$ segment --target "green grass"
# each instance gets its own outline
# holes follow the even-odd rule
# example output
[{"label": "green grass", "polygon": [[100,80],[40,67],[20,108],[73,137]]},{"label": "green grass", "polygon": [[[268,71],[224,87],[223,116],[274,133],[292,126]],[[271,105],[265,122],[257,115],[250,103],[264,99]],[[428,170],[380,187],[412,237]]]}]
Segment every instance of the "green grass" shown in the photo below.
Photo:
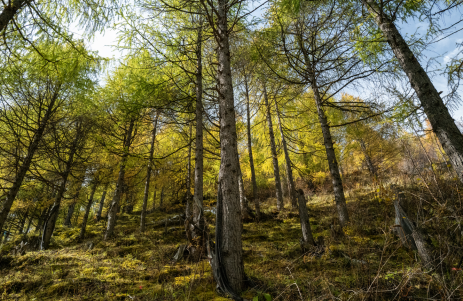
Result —
[{"label": "green grass", "polygon": [[[378,202],[371,193],[360,191],[350,191],[348,202],[352,221],[345,231],[348,235],[335,241],[330,234],[330,226],[335,216],[331,195],[318,196],[312,199],[308,205],[312,228],[315,238],[321,235],[325,237],[325,244],[331,251],[317,257],[302,253],[299,245],[300,227],[297,215],[288,211],[281,212],[278,217],[260,222],[245,223],[243,227],[243,244],[245,271],[256,283],[256,287],[243,292],[244,297],[251,300],[256,297],[265,301],[264,292],[279,300],[377,300],[384,300],[438,296],[441,289],[432,276],[422,271],[413,252],[403,248],[390,231],[393,221],[393,210],[391,202]],[[3,255],[0,259],[0,294],[3,300],[227,300],[217,294],[210,267],[207,261],[196,263],[182,261],[172,266],[171,261],[178,245],[186,242],[182,225],[169,227],[166,234],[163,227],[153,229],[154,222],[176,214],[157,211],[147,216],[147,231],[143,234],[138,233],[139,215],[120,215],[116,229],[116,238],[109,241],[102,241],[104,222],[88,224],[86,242],[76,244],[77,228],[58,227],[53,239],[51,249],[46,251],[29,252],[22,256]],[[275,200],[268,200],[261,205],[265,213],[275,212]],[[461,274],[450,275],[453,285],[461,282]],[[365,265],[352,263],[343,253],[354,259],[366,261]],[[1,251],[4,255],[13,245],[7,243]],[[94,248],[88,251],[88,241],[94,242]],[[207,221],[213,225],[213,217],[209,213]],[[461,296],[461,288],[454,293],[456,297]]]}]

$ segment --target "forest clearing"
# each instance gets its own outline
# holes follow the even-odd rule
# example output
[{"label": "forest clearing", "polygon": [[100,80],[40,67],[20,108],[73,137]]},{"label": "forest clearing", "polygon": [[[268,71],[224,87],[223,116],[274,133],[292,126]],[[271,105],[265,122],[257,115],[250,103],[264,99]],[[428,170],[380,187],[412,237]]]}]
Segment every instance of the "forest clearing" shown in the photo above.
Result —
[{"label": "forest clearing", "polygon": [[[1,0],[0,17],[0,287],[1,300],[393,300],[461,300],[463,296],[463,115],[460,84],[463,69],[462,0],[261,0]],[[113,35],[113,58],[103,56],[105,36]]]}]

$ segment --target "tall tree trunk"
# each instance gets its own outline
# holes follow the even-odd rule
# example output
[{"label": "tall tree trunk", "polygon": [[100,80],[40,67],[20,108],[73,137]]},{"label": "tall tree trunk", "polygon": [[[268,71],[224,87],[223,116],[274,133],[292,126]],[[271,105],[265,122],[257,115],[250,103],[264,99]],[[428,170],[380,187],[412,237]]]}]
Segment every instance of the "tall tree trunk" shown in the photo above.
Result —
[{"label": "tall tree trunk", "polygon": [[[66,218],[64,222],[64,225],[70,227],[72,226],[72,224],[71,220],[74,213],[76,204],[78,201],[78,199],[80,192],[83,183],[81,183],[80,183],[74,196],[74,200],[73,203],[68,206],[68,210]],[[84,179],[82,179],[82,182],[83,182]]]},{"label": "tall tree trunk", "polygon": [[66,226],[71,227],[72,224],[71,221],[75,208],[76,203],[74,202],[68,206],[68,209],[67,214],[65,220],[63,224]]},{"label": "tall tree trunk", "polygon": [[154,212],[156,204],[156,194],[157,196],[156,186],[154,187],[153,196],[152,207],[151,212]]},{"label": "tall tree trunk", "polygon": [[20,235],[23,234],[24,227],[28,216],[29,209],[27,209],[22,220],[21,220],[19,228],[19,233]]},{"label": "tall tree trunk", "polygon": [[119,174],[117,182],[116,187],[115,193],[108,212],[108,216],[107,229],[105,235],[104,240],[106,240],[113,236],[114,229],[116,224],[116,220],[120,201],[124,186],[124,180],[126,163],[128,159],[129,154],[129,150],[132,140],[132,134],[134,126],[135,120],[132,118],[130,121],[129,125],[124,142],[124,151],[121,160]]},{"label": "tall tree trunk", "polygon": [[359,141],[362,151],[364,155],[367,166],[371,175],[371,176],[376,177],[377,173],[377,170],[373,163],[369,154],[368,153],[365,143],[363,139],[359,139],[358,141]]},{"label": "tall tree trunk", "polygon": [[49,121],[54,112],[54,105],[59,94],[55,92],[39,125],[33,136],[32,142],[30,144],[27,150],[27,153],[17,173],[12,186],[8,191],[5,199],[0,210],[0,233],[3,229],[3,227],[12,205],[18,193],[23,181],[25,176],[28,171],[34,155],[44,134]]},{"label": "tall tree trunk", "polygon": [[266,115],[268,124],[270,143],[273,162],[276,191],[277,204],[277,208],[279,211],[283,209],[283,202],[281,182],[280,178],[279,165],[277,154],[274,134],[273,127],[270,110],[265,82],[263,86],[264,96],[264,100],[266,107]]},{"label": "tall tree trunk", "polygon": [[220,125],[221,161],[219,176],[220,187],[223,197],[223,212],[225,212],[223,219],[223,240],[220,245],[222,253],[222,263],[226,273],[231,288],[237,292],[241,292],[243,288],[244,272],[244,267],[242,254],[241,225],[241,212],[240,208],[238,183],[239,163],[237,144],[236,120],[230,61],[229,33],[228,24],[228,12],[230,3],[226,0],[217,0],[217,28],[216,40],[218,44],[218,73]]},{"label": "tall tree trunk", "polygon": [[242,175],[241,169],[240,167],[239,174],[239,180],[238,178],[239,188],[240,206],[242,219],[250,218],[249,217],[249,209],[245,195],[243,178]]},{"label": "tall tree trunk", "polygon": [[252,189],[253,201],[255,205],[256,215],[258,221],[261,217],[260,210],[260,206],[259,201],[257,197],[257,185],[254,164],[252,150],[252,143],[251,128],[250,105],[249,91],[247,75],[245,75],[245,90],[246,100],[247,122],[247,142],[250,164]]},{"label": "tall tree trunk", "polygon": [[97,220],[97,222],[101,220],[102,210],[103,212],[104,202],[106,197],[107,191],[109,184],[108,182],[105,186],[103,193],[100,200],[99,207],[96,218]]},{"label": "tall tree trunk", "polygon": [[154,127],[152,132],[152,136],[149,155],[149,160],[147,168],[147,173],[145,185],[144,195],[141,216],[140,227],[140,231],[142,234],[145,230],[145,221],[147,204],[148,200],[150,181],[152,169],[153,159],[154,149],[154,145],[156,137],[156,132],[159,113],[160,112],[156,112],[156,114],[154,122]]},{"label": "tall tree trunk", "polygon": [[459,130],[443,101],[427,74],[420,64],[393,22],[387,14],[381,10],[374,0],[362,0],[363,3],[374,17],[377,24],[391,48],[403,70],[406,74],[413,89],[414,89],[429,120],[433,131],[438,138],[461,182],[463,182],[463,136]]},{"label": "tall tree trunk", "polygon": [[277,101],[275,99],[275,106],[277,117],[279,129],[285,157],[286,167],[286,171],[288,182],[288,187],[289,197],[291,201],[292,207],[293,211],[294,210],[298,207],[298,203],[297,198],[293,177],[291,163],[287,146],[286,141],[283,130],[280,115],[280,113]]},{"label": "tall tree trunk", "polygon": [[56,222],[58,215],[62,197],[63,197],[66,187],[67,182],[71,169],[74,159],[74,157],[77,151],[79,142],[83,133],[82,132],[82,128],[83,124],[81,123],[77,125],[78,129],[74,139],[70,147],[68,160],[66,161],[64,173],[63,171],[62,176],[62,182],[58,190],[54,203],[44,227],[43,236],[42,234],[41,250],[46,250],[49,246],[50,240],[54,231]]},{"label": "tall tree trunk", "polygon": [[347,209],[346,202],[344,194],[342,181],[339,170],[336,157],[334,148],[334,144],[331,136],[330,129],[325,113],[322,106],[322,102],[317,85],[314,78],[312,81],[312,86],[314,93],[320,125],[322,130],[325,148],[332,181],[338,215],[341,227],[344,227],[349,220],[349,217]]},{"label": "tall tree trunk", "polygon": [[186,194],[185,198],[186,204],[186,218],[188,218],[192,216],[192,212],[191,191],[191,161],[192,141],[192,123],[190,120],[189,127],[189,133],[188,138],[190,141],[188,149],[187,165],[186,186]]},{"label": "tall tree trunk", "polygon": [[301,244],[304,250],[308,245],[315,245],[315,241],[314,241],[310,225],[309,217],[303,190],[299,189],[297,195],[299,212],[302,234],[302,240]]},{"label": "tall tree trunk", "polygon": [[92,187],[91,193],[86,206],[85,212],[82,223],[81,228],[81,230],[78,238],[80,241],[84,239],[88,218],[92,204],[93,204],[93,200],[96,189],[99,183],[95,182]]},{"label": "tall tree trunk", "polygon": [[164,206],[163,205],[164,191],[164,187],[163,185],[161,189],[160,200],[160,207]]},{"label": "tall tree trunk", "polygon": [[8,24],[20,11],[22,9],[27,5],[34,1],[35,0],[15,0],[11,1],[7,1],[10,3],[3,7],[3,11],[0,14],[0,34],[5,29]]}]

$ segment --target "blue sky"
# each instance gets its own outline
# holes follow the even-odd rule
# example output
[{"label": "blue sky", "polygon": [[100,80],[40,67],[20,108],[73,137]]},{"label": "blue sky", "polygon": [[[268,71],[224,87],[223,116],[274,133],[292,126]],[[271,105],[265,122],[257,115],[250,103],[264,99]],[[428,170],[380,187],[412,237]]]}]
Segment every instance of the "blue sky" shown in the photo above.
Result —
[{"label": "blue sky", "polygon": [[[425,51],[423,59],[424,62],[434,59],[433,69],[443,69],[445,65],[449,62],[452,57],[459,53],[458,44],[463,42],[463,31],[462,31],[433,44]],[[113,46],[117,44],[117,30],[109,28],[103,33],[98,33],[95,37],[89,44],[91,49],[98,51],[101,56],[116,59],[121,57],[120,51]],[[402,25],[400,29],[403,35],[422,34],[425,32],[427,24],[412,20],[407,23]],[[448,90],[446,77],[442,75],[433,75],[432,80],[438,91],[444,91],[443,95],[447,94]],[[447,15],[443,20],[441,24],[444,28],[459,20],[463,17],[458,11],[451,15]],[[463,119],[463,105],[462,105],[454,112],[452,112],[453,117],[458,120]],[[259,17],[265,8],[264,6],[252,15]],[[79,36],[79,31],[75,28],[74,32]],[[260,3],[259,2],[254,2],[255,7]],[[463,90],[459,93],[463,95]]]}]

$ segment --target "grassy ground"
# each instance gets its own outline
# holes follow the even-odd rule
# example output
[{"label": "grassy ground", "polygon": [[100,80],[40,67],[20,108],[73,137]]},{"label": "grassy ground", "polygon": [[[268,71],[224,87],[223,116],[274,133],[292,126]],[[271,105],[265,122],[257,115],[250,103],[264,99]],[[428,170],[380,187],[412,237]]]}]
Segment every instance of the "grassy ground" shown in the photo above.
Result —
[{"label": "grassy ground", "polygon": [[[256,282],[256,287],[249,289],[242,294],[248,300],[265,300],[271,295],[272,300],[341,300],[443,299],[443,286],[454,293],[445,298],[461,298],[462,274],[458,272],[448,274],[444,284],[438,281],[431,275],[422,271],[415,253],[402,247],[390,230],[393,224],[393,204],[387,197],[379,198],[372,191],[352,190],[347,194],[352,223],[345,230],[346,236],[334,240],[330,230],[335,214],[331,195],[323,195],[312,198],[308,204],[312,228],[315,238],[323,235],[327,252],[318,257],[302,253],[299,246],[300,226],[297,215],[288,211],[259,223],[245,223],[243,227],[243,241],[245,272]],[[164,227],[153,228],[155,222],[177,214],[175,210],[168,213],[157,211],[147,216],[148,225],[146,233],[138,234],[139,216],[123,214],[119,219],[116,229],[117,237],[109,242],[102,241],[104,222],[89,224],[86,241],[82,243],[75,243],[79,229],[59,226],[54,236],[51,249],[47,251],[29,252],[22,256],[3,255],[0,259],[0,293],[2,300],[228,300],[217,294],[208,262],[192,263],[185,261],[172,265],[171,260],[179,244],[186,242],[182,225],[168,227],[166,233]],[[269,217],[274,210],[275,200],[269,199],[262,206]],[[6,254],[13,244],[5,244],[1,253]],[[208,220],[212,225],[215,217],[208,215]],[[90,241],[95,246],[89,251]]]}]

